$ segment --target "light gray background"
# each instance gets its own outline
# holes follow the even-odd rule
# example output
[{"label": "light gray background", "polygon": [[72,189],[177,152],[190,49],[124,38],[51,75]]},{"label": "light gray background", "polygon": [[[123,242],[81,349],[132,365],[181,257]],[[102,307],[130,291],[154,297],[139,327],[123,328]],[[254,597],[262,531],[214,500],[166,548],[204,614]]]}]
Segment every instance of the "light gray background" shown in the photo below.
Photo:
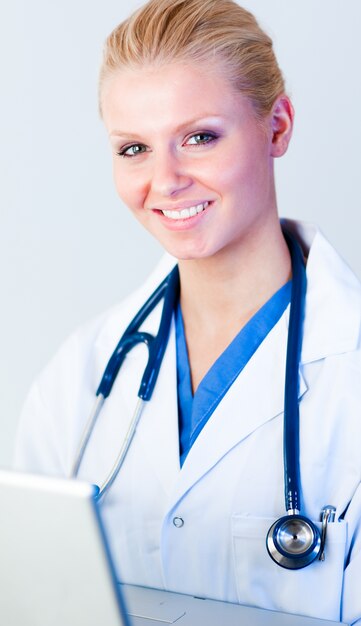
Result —
[{"label": "light gray background", "polygon": [[[0,122],[0,266],[1,270],[0,391],[0,466],[10,464],[15,429],[21,405],[31,381],[71,330],[115,302],[141,282],[161,254],[160,248],[132,219],[113,191],[111,176],[110,152],[97,111],[96,81],[102,43],[109,31],[141,2],[118,0],[13,0],[7,3],[2,0],[0,8],[0,73],[1,77]],[[361,277],[360,226],[360,160],[361,130],[360,119],[361,1],[353,0],[248,0],[242,4],[254,12],[265,29],[271,34],[296,110],[296,124],[292,145],[287,155],[276,164],[280,214],[315,221]]]}]

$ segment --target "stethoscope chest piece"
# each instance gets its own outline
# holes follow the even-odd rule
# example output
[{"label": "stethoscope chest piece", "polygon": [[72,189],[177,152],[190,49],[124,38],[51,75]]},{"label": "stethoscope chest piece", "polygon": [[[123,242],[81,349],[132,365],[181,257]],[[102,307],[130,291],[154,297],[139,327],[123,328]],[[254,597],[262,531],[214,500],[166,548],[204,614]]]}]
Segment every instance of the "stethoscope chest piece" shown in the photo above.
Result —
[{"label": "stethoscope chest piece", "polygon": [[312,521],[301,515],[297,514],[289,514],[275,521],[268,531],[266,542],[268,552],[272,559],[279,565],[287,569],[300,569],[308,565],[319,556],[321,548],[321,534],[318,528]]}]

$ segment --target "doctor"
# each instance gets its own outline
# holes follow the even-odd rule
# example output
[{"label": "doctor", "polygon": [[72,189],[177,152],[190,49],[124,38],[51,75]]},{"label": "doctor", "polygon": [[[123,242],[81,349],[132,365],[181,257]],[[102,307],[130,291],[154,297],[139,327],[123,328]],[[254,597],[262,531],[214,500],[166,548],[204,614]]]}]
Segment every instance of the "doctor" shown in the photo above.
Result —
[{"label": "doctor", "polygon": [[[306,268],[307,286],[302,348],[298,376],[300,472],[302,513],[318,527],[323,506],[330,505],[336,510],[329,519],[324,555],[302,569],[284,569],[269,557],[265,539],[270,526],[284,513],[283,421],[286,356],[293,275],[289,250],[278,219],[274,177],[274,159],[285,154],[292,134],[293,112],[269,39],[251,15],[231,0],[152,0],[113,31],[106,43],[100,81],[100,107],[112,148],[115,185],[121,199],[168,253],[141,290],[69,338],[32,388],[20,422],[16,452],[16,467],[49,474],[69,475],[102,372],[122,332],[149,295],[179,260],[180,294],[153,397],[146,406],[120,472],[100,503],[120,579],[127,582],[321,618],[361,624],[361,354],[360,350],[361,294],[360,284],[326,240],[313,226],[292,222],[286,224],[299,243]],[[78,477],[98,484],[105,478],[126,436],[147,356],[142,344],[131,351],[97,420],[79,467]],[[141,328],[156,335],[162,308],[158,303]]]}]

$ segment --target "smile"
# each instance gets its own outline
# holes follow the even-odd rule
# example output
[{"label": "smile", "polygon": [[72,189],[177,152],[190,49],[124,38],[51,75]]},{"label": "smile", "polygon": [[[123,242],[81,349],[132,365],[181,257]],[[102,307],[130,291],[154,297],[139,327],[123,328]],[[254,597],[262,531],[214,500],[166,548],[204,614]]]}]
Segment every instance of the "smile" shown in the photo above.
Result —
[{"label": "smile", "polygon": [[200,213],[206,209],[209,204],[208,201],[201,204],[187,208],[179,210],[163,210],[162,212],[167,218],[175,220],[188,219]]}]

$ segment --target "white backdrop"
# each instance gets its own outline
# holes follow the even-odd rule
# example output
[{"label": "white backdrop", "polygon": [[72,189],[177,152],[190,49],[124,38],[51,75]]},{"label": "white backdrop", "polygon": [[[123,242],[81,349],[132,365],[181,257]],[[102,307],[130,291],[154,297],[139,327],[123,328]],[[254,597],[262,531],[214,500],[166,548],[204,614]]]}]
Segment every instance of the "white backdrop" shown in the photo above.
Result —
[{"label": "white backdrop", "polygon": [[[11,458],[15,428],[21,405],[31,381],[61,342],[72,329],[118,300],[140,282],[161,254],[160,248],[131,218],[116,196],[112,186],[109,148],[97,112],[96,82],[102,43],[109,31],[140,3],[133,0],[61,0],[13,0],[0,6],[0,64],[1,86],[0,111],[0,266],[1,270],[0,343],[0,465],[8,465]],[[244,6],[254,12],[265,29],[271,34],[296,110],[295,132],[290,152],[276,165],[280,214],[316,221],[361,277],[360,227],[361,223],[360,183],[361,173],[360,163],[361,129],[360,120],[361,2],[356,0],[245,0]]]}]

